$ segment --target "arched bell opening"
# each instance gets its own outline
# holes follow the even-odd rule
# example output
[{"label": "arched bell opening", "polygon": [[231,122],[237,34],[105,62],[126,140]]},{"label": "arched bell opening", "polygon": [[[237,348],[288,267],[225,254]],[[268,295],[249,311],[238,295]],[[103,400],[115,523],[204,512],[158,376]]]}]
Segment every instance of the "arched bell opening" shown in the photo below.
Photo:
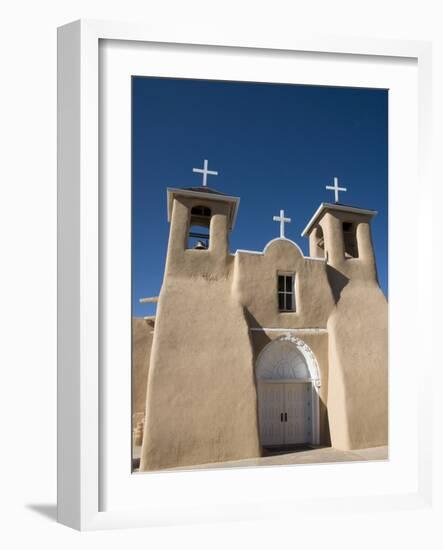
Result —
[{"label": "arched bell opening", "polygon": [[208,207],[200,205],[192,207],[190,215],[187,249],[205,250],[209,249],[210,233],[211,209]]}]

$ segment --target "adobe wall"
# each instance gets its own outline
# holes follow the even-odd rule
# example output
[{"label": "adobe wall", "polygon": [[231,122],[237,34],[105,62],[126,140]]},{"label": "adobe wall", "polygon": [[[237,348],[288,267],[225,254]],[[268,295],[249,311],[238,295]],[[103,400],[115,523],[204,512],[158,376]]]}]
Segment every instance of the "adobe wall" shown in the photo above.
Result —
[{"label": "adobe wall", "polygon": [[253,367],[253,356],[243,309],[231,295],[229,279],[209,280],[204,277],[197,277],[190,281],[170,277],[161,290],[148,386],[145,428],[141,460],[141,470],[149,470],[260,456],[257,419],[257,401]]},{"label": "adobe wall", "polygon": [[[263,254],[254,254],[238,251],[235,256],[234,267],[234,291],[243,305],[254,319],[257,326],[287,328],[310,327],[325,327],[330,312],[334,305],[334,300],[328,281],[328,277],[325,260],[305,258],[298,247],[292,241],[283,239],[273,239],[265,248]],[[277,271],[295,272],[296,276],[296,312],[280,312],[278,308],[277,289]]]},{"label": "adobe wall", "polygon": [[331,442],[334,447],[345,450],[388,445],[388,327],[387,302],[378,285],[356,281],[349,283],[342,292],[340,300],[328,321],[329,341],[329,389],[328,406],[330,422]]},{"label": "adobe wall", "polygon": [[142,318],[133,317],[132,320],[132,425],[134,445],[139,446],[141,442],[144,419],[146,401],[147,381],[149,372],[150,358],[153,336],[153,321],[148,321]]},{"label": "adobe wall", "polygon": [[333,446],[344,450],[386,445],[388,441],[388,305],[378,282],[369,221],[356,216],[359,259],[344,259],[341,229],[342,216],[326,214],[321,222],[329,258],[329,280],[336,302],[327,323],[329,338],[329,378],[328,407],[330,423],[331,441]]}]

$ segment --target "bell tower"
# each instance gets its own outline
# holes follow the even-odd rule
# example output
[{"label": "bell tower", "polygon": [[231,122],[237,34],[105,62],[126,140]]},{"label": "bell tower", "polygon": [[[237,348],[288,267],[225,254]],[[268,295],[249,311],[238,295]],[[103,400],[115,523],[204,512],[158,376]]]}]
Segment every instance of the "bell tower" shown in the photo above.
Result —
[{"label": "bell tower", "polygon": [[173,188],[167,188],[168,220],[170,224],[170,229],[165,276],[177,275],[182,276],[197,276],[202,274],[216,277],[225,273],[229,249],[229,233],[234,228],[240,198],[229,196],[207,186],[207,175],[218,175],[216,171],[209,171],[205,159],[203,169],[194,169],[194,172],[203,173],[203,181],[201,187]]},{"label": "bell tower", "polygon": [[324,256],[329,264],[338,266],[347,260],[358,259],[370,264],[375,261],[371,235],[370,224],[371,220],[377,213],[376,211],[329,203],[322,203],[304,230],[302,236],[309,237],[310,256],[320,258]]},{"label": "bell tower", "polygon": [[327,264],[348,276],[358,275],[359,272],[364,272],[364,277],[377,278],[375,258],[371,234],[370,222],[377,213],[376,211],[345,205],[338,202],[338,192],[348,190],[338,186],[338,179],[334,177],[334,186],[326,186],[326,189],[333,190],[335,194],[335,203],[321,203],[317,210],[302,233],[302,235],[309,238],[310,257],[325,258]]},{"label": "bell tower", "polygon": [[388,311],[387,302],[378,282],[375,257],[371,234],[371,221],[378,212],[346,205],[338,202],[338,193],[347,190],[338,186],[338,180],[334,177],[334,185],[326,188],[335,192],[335,203],[321,203],[301,235],[309,237],[311,257],[326,259],[325,270],[335,305],[330,312],[326,325],[328,333],[328,391],[327,404],[332,447],[345,450],[386,445],[388,440]]},{"label": "bell tower", "polygon": [[205,160],[203,169],[193,169],[204,176],[200,187],[172,188],[167,189],[167,207],[170,230],[164,278],[159,296],[148,378],[144,430],[140,463],[140,470],[153,470],[184,465],[200,464],[258,456],[260,452],[257,424],[257,398],[253,369],[253,356],[244,309],[232,292],[235,257],[229,253],[229,233],[234,227],[240,198],[226,195],[207,186],[206,177],[212,175]]}]

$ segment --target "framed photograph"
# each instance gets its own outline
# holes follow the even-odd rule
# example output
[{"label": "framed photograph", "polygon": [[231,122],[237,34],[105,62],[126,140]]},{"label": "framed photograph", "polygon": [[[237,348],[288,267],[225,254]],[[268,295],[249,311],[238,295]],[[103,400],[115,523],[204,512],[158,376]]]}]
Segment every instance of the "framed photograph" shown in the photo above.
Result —
[{"label": "framed photograph", "polygon": [[[155,35],[150,29],[128,24],[82,21],[59,28],[59,92],[59,202],[58,521],[80,530],[244,519],[289,518],[333,506],[344,512],[349,509],[374,510],[429,506],[431,496],[430,405],[426,392],[432,360],[430,349],[424,346],[426,328],[419,322],[431,303],[420,263],[433,249],[427,237],[426,212],[433,198],[427,158],[430,136],[430,47],[428,43],[300,36],[252,42],[228,39],[208,44],[196,37]],[[405,248],[417,250],[414,263]]]}]

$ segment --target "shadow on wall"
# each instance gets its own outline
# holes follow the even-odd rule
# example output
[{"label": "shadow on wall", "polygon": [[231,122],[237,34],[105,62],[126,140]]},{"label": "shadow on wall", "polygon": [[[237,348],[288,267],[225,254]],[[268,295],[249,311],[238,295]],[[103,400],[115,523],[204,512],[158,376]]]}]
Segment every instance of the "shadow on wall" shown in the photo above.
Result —
[{"label": "shadow on wall", "polygon": [[320,425],[320,439],[321,445],[331,446],[331,441],[329,425],[329,419],[327,407],[322,398],[320,397],[319,401]]},{"label": "shadow on wall", "polygon": [[341,293],[348,283],[350,279],[341,273],[341,272],[329,265],[326,265],[326,271],[329,284],[332,291],[334,300],[336,305],[340,299]]},{"label": "shadow on wall", "polygon": [[[256,422],[258,439],[260,443],[261,456],[265,456],[265,451],[261,443],[260,438],[259,417],[258,396],[258,392],[256,374],[256,363],[259,352],[257,351],[255,343],[253,340],[252,335],[251,328],[255,328],[264,329],[257,320],[245,306],[243,309],[245,319],[248,327],[249,339],[253,355],[253,379],[257,397],[256,405]],[[271,338],[264,333],[265,332],[260,332],[260,339],[261,337],[260,346],[260,350],[264,349],[267,344],[271,342]]]}]

